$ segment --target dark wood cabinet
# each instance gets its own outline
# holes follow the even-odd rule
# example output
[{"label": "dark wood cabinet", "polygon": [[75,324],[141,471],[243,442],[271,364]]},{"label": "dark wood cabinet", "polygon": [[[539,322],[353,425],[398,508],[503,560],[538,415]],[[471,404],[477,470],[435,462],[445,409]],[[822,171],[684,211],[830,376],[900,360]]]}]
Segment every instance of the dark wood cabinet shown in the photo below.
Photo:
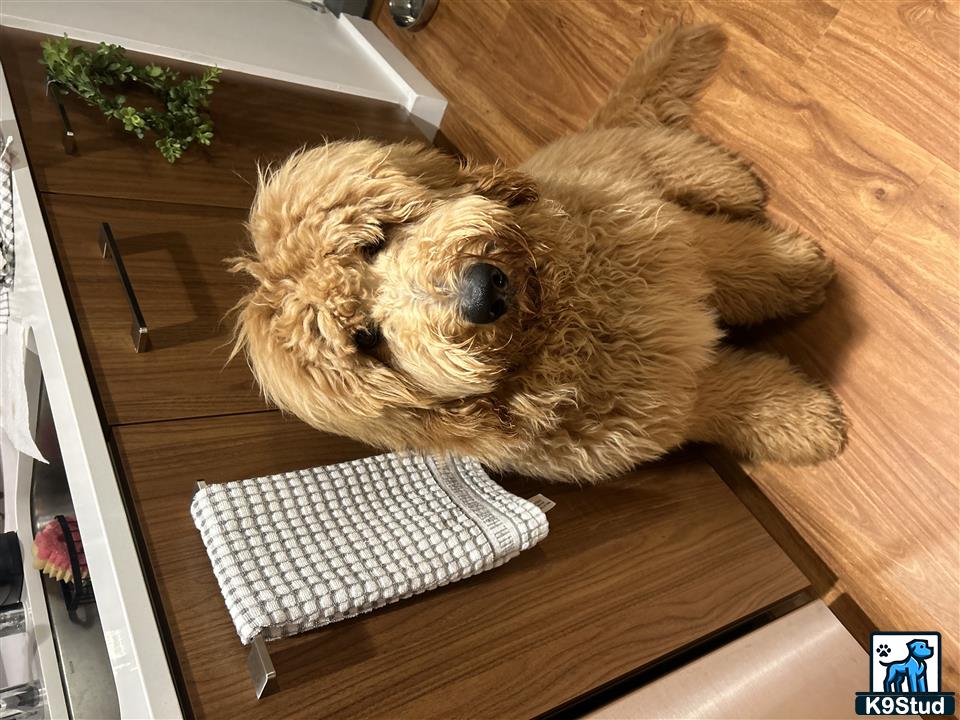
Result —
[{"label": "dark wood cabinet", "polygon": [[[262,410],[266,407],[242,358],[228,363],[232,327],[227,314],[243,292],[242,278],[228,272],[225,259],[238,254],[244,241],[244,212],[235,209],[44,194],[43,205],[81,337],[107,421],[110,425]],[[151,345],[149,351],[136,353],[131,336],[132,312],[113,260],[101,254],[99,238],[103,221],[109,223],[132,288],[146,322]]]},{"label": "dark wood cabinet", "polygon": [[727,487],[701,459],[683,458],[631,472],[616,482],[598,487],[555,486],[514,479],[503,480],[505,487],[526,498],[541,491],[558,504],[549,514],[550,535],[537,546],[496,570],[335,625],[268,645],[278,676],[278,692],[256,701],[245,664],[247,649],[240,644],[188,510],[195,481],[222,482],[335,462],[374,452],[359,445],[318,433],[297,422],[273,412],[114,428],[114,434],[158,589],[159,599],[193,712],[201,718],[381,717],[386,718],[535,717],[642,668],[652,668],[679,651],[700,645],[719,631],[741,624],[807,587],[807,581]]},{"label": "dark wood cabinet", "polygon": [[[168,163],[154,146],[151,134],[141,141],[74,96],[63,99],[64,106],[75,134],[76,154],[66,155],[62,142],[63,124],[57,107],[47,93],[45,69],[38,63],[42,34],[0,28],[0,53],[38,189],[45,192],[249,208],[257,178],[257,164],[276,162],[301,147],[344,138],[369,137],[386,141],[423,140],[423,136],[411,121],[406,110],[394,104],[225,71],[211,99],[210,113],[215,126],[212,146],[193,145],[176,164]],[[153,58],[158,63],[191,72],[191,65]],[[131,52],[131,57],[145,62],[148,57]]]}]

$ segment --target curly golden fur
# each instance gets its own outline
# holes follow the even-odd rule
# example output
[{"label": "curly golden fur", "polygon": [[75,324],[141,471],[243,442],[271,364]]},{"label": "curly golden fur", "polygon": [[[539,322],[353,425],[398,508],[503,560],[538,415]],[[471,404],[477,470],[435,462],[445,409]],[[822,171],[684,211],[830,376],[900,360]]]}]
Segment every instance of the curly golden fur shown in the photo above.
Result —
[{"label": "curly golden fur", "polygon": [[[716,26],[678,27],[655,39],[587,129],[543,148],[518,169],[460,162],[427,146],[362,141],[333,143],[297,154],[263,177],[248,221],[254,251],[234,263],[257,283],[238,306],[237,351],[243,348],[267,399],[318,428],[351,436],[383,448],[473,455],[489,466],[557,480],[593,481],[614,475],[689,440],[715,441],[752,458],[805,464],[834,456],[844,445],[845,423],[837,398],[776,356],[722,349],[720,324],[748,324],[807,311],[819,305],[835,269],[814,241],[764,220],[765,187],[741,160],[687,128],[693,101],[719,61],[726,39]],[[508,310],[494,322],[470,323],[464,317],[465,272],[478,263],[496,267],[509,281]]]}]

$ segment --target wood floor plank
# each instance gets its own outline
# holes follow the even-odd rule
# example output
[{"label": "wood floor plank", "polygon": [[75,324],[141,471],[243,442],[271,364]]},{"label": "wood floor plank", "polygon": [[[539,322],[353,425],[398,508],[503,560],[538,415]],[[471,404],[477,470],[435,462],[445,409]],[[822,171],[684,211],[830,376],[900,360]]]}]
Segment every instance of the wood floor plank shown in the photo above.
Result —
[{"label": "wood floor plank", "polygon": [[429,77],[457,111],[446,115],[441,129],[461,151],[470,150],[472,156],[479,159],[492,158],[483,138],[497,125],[509,126],[499,111],[484,103],[476,91],[478,79],[490,65],[489,59],[495,52],[495,40],[504,25],[509,9],[509,0],[492,0],[470,4],[470,23],[462,21],[467,8],[464,4],[440,3],[426,30],[416,33],[406,32],[396,27],[386,5],[382,6],[378,19],[378,27],[399,47],[405,51],[415,66]]},{"label": "wood floor plank", "polygon": [[808,60],[809,67],[838,91],[954,168],[960,163],[958,126],[960,122],[960,71],[958,65],[960,26],[960,4],[938,0],[909,0],[905,2],[872,2],[868,0],[847,0]]},{"label": "wood floor plank", "polygon": [[[583,126],[606,94],[623,76],[651,32],[677,20],[719,22],[736,27],[789,60],[801,62],[836,14],[838,8],[820,0],[768,3],[713,1],[708,4],[683,2],[625,2],[614,0],[584,3],[525,0],[521,2],[499,1],[442,4],[426,30],[413,34],[399,31],[383,7],[377,25],[430,77],[451,103],[441,128],[460,150],[473,158],[519,162],[544,143]],[[522,72],[504,72],[501,68],[523,68]]]},{"label": "wood floor plank", "polygon": [[[582,128],[614,84],[620,80],[649,33],[676,15],[669,6],[606,2],[583,3],[572,13],[568,3],[542,2],[512,3],[507,25],[512,35],[500,36],[503,56],[522,66],[537,70],[529,73],[511,73],[517,87],[497,85],[489,94],[498,106],[509,107],[512,115],[523,120],[527,137],[533,143],[524,156],[560,135]],[[596,53],[593,46],[599,38],[603,39],[603,53]],[[624,26],[638,28],[639,32],[626,34],[621,31]]]},{"label": "wood floor plank", "polygon": [[797,224],[829,247],[841,245],[855,254],[865,247],[890,221],[936,164],[937,158],[838,93],[808,69],[786,59],[749,37],[739,28],[730,28],[731,42],[722,72],[707,90],[695,120],[697,127],[751,161],[768,183],[771,193],[770,209],[774,217]]},{"label": "wood floor plank", "polygon": [[785,59],[799,65],[803,63],[839,11],[839,6],[820,0],[803,0],[796,2],[757,2],[749,0],[699,0],[690,7],[690,20],[718,22],[726,28],[733,28],[773,51]]},{"label": "wood floor plank", "polygon": [[[686,5],[665,0],[637,3],[602,0],[588,3],[558,2],[548,0],[441,3],[426,29],[416,34],[397,30],[384,7],[377,19],[378,27],[433,81],[450,102],[441,130],[465,155],[481,160],[501,159],[511,163],[519,162],[545,142],[584,125],[608,90],[621,78],[649,32],[683,15]],[[604,52],[594,52],[596,43],[602,42]]]},{"label": "wood floor plank", "polygon": [[958,238],[960,234],[960,196],[957,173],[947,165],[939,162],[913,195],[910,202],[904,203],[891,222],[869,246],[869,257],[875,269],[889,286],[896,281],[901,297],[912,303],[916,314],[942,326],[934,331],[947,343],[956,343],[958,308],[957,298]]}]

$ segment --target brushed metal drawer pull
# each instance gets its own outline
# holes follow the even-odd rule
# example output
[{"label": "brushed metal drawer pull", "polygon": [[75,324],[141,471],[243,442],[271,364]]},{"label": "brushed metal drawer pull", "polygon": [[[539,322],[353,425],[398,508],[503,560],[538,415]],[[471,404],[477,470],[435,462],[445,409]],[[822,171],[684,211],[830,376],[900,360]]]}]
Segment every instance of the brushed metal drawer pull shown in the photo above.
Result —
[{"label": "brushed metal drawer pull", "polygon": [[150,340],[147,326],[115,240],[108,222],[101,223],[100,244],[102,256],[106,258],[108,254],[112,256],[131,310],[132,318],[131,334],[134,347],[136,352],[147,352],[150,348]]},{"label": "brushed metal drawer pull", "polygon": [[56,88],[56,84],[51,81],[47,86],[48,92],[52,98],[57,107],[63,128],[62,142],[65,153],[71,155],[76,154],[77,148],[75,135],[60,93]]}]

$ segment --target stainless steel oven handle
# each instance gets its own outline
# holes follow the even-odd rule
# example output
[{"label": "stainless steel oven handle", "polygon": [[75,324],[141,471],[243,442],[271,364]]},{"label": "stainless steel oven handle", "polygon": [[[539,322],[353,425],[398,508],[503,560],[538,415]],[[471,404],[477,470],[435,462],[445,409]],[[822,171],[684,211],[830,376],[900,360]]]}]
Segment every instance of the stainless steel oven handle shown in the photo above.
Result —
[{"label": "stainless steel oven handle", "polygon": [[108,254],[112,256],[131,311],[132,319],[131,335],[135,352],[147,352],[150,348],[150,341],[148,328],[122,258],[108,222],[101,223],[100,244],[102,256],[106,258]]}]

